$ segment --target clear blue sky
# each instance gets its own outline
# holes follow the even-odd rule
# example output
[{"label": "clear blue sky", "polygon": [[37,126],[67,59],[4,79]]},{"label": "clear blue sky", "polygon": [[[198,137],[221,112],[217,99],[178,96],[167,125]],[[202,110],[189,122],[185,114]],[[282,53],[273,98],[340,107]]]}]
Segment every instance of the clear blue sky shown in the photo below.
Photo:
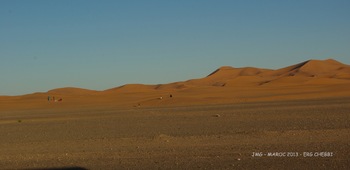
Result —
[{"label": "clear blue sky", "polygon": [[350,65],[350,0],[342,0],[206,0],[113,0],[109,1],[97,0],[0,0],[0,95],[13,95],[42,92],[61,87],[78,87],[98,90],[102,90],[130,83],[157,84],[204,77],[220,66],[227,65],[235,67],[251,66],[265,68],[280,68],[310,59],[321,59],[332,58]]}]

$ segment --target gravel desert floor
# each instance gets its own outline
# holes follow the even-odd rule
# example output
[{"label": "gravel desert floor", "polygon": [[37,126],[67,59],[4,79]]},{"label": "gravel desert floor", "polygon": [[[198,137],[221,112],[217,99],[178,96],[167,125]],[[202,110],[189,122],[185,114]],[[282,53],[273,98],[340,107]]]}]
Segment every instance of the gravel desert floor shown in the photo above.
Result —
[{"label": "gravel desert floor", "polygon": [[257,169],[350,169],[350,98],[337,98],[330,99],[248,103],[242,104],[193,106],[183,107],[157,107],[121,109],[113,108],[65,109],[49,108],[42,110],[10,111],[2,113],[0,120],[0,169],[53,169],[57,168],[86,169]]}]

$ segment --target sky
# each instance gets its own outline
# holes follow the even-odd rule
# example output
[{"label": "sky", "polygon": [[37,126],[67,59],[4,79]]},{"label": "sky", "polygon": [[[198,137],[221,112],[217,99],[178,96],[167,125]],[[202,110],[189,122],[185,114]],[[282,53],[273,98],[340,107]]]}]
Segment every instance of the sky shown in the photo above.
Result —
[{"label": "sky", "polygon": [[0,95],[17,95],[48,91],[55,88],[68,87],[77,87],[95,90],[103,90],[131,83],[150,84],[161,84],[204,77],[222,66],[243,67],[247,66],[276,69],[312,59],[325,59],[332,58],[350,65],[350,1],[346,0],[194,0],[52,0],[0,0]]}]

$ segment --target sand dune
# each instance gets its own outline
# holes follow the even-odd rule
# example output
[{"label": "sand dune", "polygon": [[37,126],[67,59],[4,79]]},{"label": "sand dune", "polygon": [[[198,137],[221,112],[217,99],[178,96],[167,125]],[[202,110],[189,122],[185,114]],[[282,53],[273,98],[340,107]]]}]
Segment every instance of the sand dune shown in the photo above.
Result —
[{"label": "sand dune", "polygon": [[3,109],[38,108],[47,108],[47,97],[50,96],[56,96],[56,98],[63,98],[62,107],[84,106],[85,107],[106,105],[116,107],[154,106],[187,105],[227,103],[236,103],[256,101],[272,100],[289,100],[300,99],[340,97],[346,97],[350,96],[350,66],[331,59],[326,60],[310,60],[290,66],[275,70],[250,67],[238,68],[227,66],[221,67],[204,78],[194,79],[166,84],[153,85],[135,84],[126,84],[126,85],[101,91],[97,91],[72,87],[55,89],[49,91],[44,93],[37,93],[20,96],[14,96],[10,97],[0,96],[0,105]]},{"label": "sand dune", "polygon": [[350,71],[345,68],[350,68],[350,66],[348,65],[343,64],[337,61],[332,59],[327,59],[329,60],[310,60],[294,65],[276,70],[267,73],[264,75],[281,76],[297,76],[295,75],[314,77],[331,77],[336,78],[338,77],[334,77],[337,73],[341,72],[342,73],[350,74]]}]

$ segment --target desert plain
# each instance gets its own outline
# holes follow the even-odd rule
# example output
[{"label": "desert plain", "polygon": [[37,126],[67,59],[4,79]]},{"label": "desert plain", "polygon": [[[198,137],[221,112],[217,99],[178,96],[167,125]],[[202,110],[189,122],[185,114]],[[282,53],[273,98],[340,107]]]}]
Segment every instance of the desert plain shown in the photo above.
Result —
[{"label": "desert plain", "polygon": [[243,68],[221,67],[206,77],[187,81],[156,85],[130,84],[102,91],[98,91],[76,88],[64,88],[18,96],[0,96],[0,169],[150,169],[350,169],[350,66],[331,59],[327,60],[312,60],[275,70],[247,67]]}]

